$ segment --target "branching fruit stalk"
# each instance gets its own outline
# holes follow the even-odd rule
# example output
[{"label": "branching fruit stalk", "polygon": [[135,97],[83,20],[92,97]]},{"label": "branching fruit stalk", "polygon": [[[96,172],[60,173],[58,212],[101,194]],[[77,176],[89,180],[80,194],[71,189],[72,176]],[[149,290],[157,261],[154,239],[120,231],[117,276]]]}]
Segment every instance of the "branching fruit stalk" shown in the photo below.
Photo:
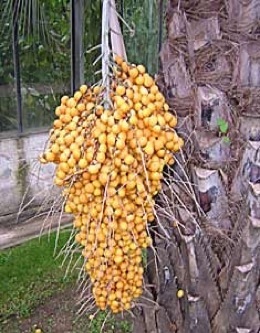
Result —
[{"label": "branching fruit stalk", "polygon": [[110,0],[103,0],[102,19],[102,78],[103,84],[102,84],[105,90],[104,93],[104,108],[108,108],[110,104],[110,96],[109,92],[110,88],[109,64],[110,50],[109,44],[110,22],[109,24],[110,17],[110,13],[111,7]]}]

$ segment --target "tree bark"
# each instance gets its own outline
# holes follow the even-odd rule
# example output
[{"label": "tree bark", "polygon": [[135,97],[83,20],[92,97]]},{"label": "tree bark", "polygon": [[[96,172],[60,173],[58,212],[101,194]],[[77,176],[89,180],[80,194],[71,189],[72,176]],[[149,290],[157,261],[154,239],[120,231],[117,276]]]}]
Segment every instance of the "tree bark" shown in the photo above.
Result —
[{"label": "tree bark", "polygon": [[163,189],[157,199],[157,224],[150,227],[156,253],[151,248],[148,252],[148,263],[146,271],[146,291],[135,311],[135,332],[164,333],[172,332],[213,333],[258,333],[260,326],[260,49],[259,0],[241,0],[169,0],[167,10],[167,37],[160,54],[161,70],[158,80],[172,111],[178,115],[178,132],[186,141],[185,149],[177,156],[174,168],[165,170]]}]

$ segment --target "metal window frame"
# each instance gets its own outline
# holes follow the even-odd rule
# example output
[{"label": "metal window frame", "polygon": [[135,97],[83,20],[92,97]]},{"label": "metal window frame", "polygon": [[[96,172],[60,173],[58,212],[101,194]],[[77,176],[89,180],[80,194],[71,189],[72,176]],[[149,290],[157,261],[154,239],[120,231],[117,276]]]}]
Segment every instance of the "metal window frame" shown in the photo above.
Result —
[{"label": "metal window frame", "polygon": [[84,47],[83,43],[84,29],[84,0],[71,0],[71,59],[71,93],[73,93],[80,85],[84,83]]},{"label": "metal window frame", "polygon": [[19,43],[19,1],[13,1],[12,20],[12,44],[13,56],[14,74],[15,88],[16,92],[17,110],[17,118],[18,124],[17,129],[19,134],[23,132],[23,121],[22,102],[21,85],[20,64]]}]

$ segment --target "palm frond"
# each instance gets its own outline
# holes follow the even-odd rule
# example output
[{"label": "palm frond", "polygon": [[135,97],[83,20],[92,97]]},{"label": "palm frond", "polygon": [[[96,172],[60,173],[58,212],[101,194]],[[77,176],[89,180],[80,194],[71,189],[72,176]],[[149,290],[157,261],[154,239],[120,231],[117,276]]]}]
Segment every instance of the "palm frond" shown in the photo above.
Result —
[{"label": "palm frond", "polygon": [[0,6],[1,13],[0,18],[0,22],[2,27],[4,28],[1,33],[10,34],[12,30],[12,26],[13,22],[17,21],[19,25],[20,36],[23,38],[30,36],[36,37],[40,39],[40,37],[45,36],[44,41],[46,42],[51,38],[46,38],[46,36],[50,37],[51,36],[48,32],[45,19],[46,19],[45,10],[45,2],[38,0],[5,0]]}]

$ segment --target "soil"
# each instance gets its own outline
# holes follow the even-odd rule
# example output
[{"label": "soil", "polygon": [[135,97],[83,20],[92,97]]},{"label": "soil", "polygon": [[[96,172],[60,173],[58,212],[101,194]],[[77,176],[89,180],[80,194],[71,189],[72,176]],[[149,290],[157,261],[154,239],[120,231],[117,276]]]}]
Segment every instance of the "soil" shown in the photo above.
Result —
[{"label": "soil", "polygon": [[48,299],[34,310],[28,318],[21,319],[21,318],[13,316],[4,322],[0,323],[0,333],[31,333],[35,331],[35,328],[40,328],[43,333],[75,333],[88,332],[89,319],[85,316],[77,319],[75,303],[76,303],[76,291],[70,287],[60,293],[53,296]]},{"label": "soil", "polygon": [[[101,331],[98,323],[97,327],[90,329],[90,325],[89,314],[85,314],[80,317],[77,314],[77,310],[76,306],[77,300],[77,289],[70,286],[58,294],[52,296],[36,308],[32,312],[27,318],[19,318],[14,315],[3,322],[0,317],[0,333],[36,333],[39,328],[41,333],[100,333]],[[113,324],[105,324],[102,330],[103,333],[128,333],[133,330],[131,328],[132,318],[128,314],[123,317],[120,315],[114,316]],[[128,322],[128,328],[124,328],[124,323]]]}]

